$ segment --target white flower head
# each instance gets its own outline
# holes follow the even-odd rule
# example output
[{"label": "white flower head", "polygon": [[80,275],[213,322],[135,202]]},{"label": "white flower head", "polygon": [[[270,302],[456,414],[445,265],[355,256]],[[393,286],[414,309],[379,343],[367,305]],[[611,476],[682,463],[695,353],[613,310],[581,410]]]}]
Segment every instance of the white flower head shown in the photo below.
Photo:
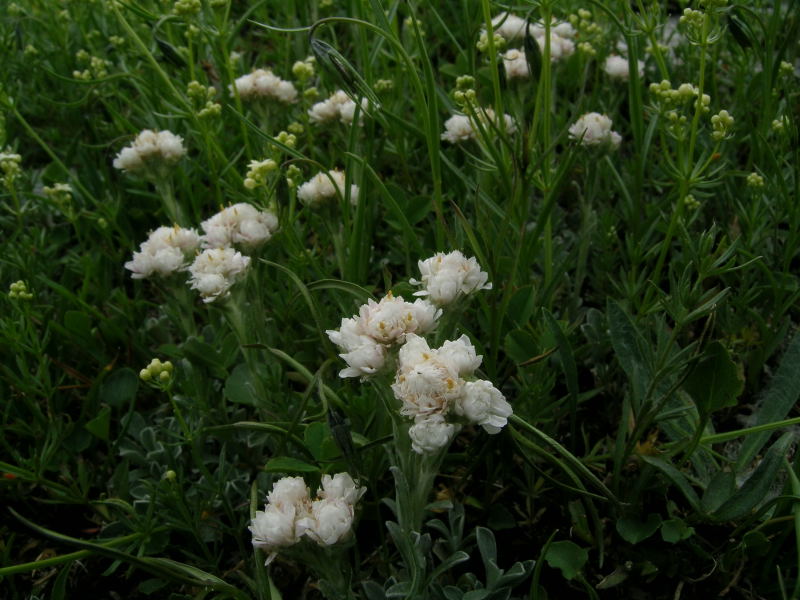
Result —
[{"label": "white flower head", "polygon": [[[442,140],[455,144],[477,139],[479,129],[478,120],[481,126],[489,135],[500,126],[495,112],[490,108],[477,108],[474,116],[455,114],[444,122],[445,130],[440,136]],[[503,122],[506,133],[511,134],[515,133],[517,128],[515,123],[510,115],[504,113]]]},{"label": "white flower head", "polygon": [[493,32],[499,35],[508,41],[524,38],[527,28],[531,27],[525,19],[511,13],[503,12],[492,19]]},{"label": "white flower head", "polygon": [[[338,195],[345,196],[345,183],[346,177],[343,171],[335,170],[331,170],[326,173],[319,173],[298,187],[297,196],[300,201],[307,206],[314,207],[334,198]],[[359,187],[354,184],[350,184],[350,204],[357,205],[359,193]]]},{"label": "white flower head", "polygon": [[507,420],[513,411],[501,392],[495,388],[491,382],[484,380],[466,382],[462,394],[454,406],[454,412],[464,417],[469,421],[481,426],[490,434],[496,434],[507,424]]},{"label": "white flower head", "polygon": [[442,311],[428,301],[419,299],[412,303],[389,293],[378,302],[370,299],[367,304],[361,306],[358,314],[351,318],[343,318],[339,329],[326,331],[328,338],[343,351],[339,356],[347,362],[348,367],[340,372],[340,377],[366,377],[379,371],[384,365],[388,348],[404,342],[408,334],[430,332],[435,326]]},{"label": "white flower head", "polygon": [[333,500],[340,499],[350,504],[355,504],[366,491],[366,487],[358,486],[356,481],[347,473],[336,473],[333,477],[327,474],[322,476],[321,483],[322,487],[318,491],[318,497]]},{"label": "white flower head", "polygon": [[167,276],[186,267],[189,258],[199,246],[200,240],[196,230],[183,228],[176,226],[171,227],[163,226],[150,233],[148,239],[140,245],[140,252],[134,252],[132,260],[125,263],[125,268],[131,271],[133,279],[142,279],[154,275]]},{"label": "white flower head", "polygon": [[204,248],[225,248],[237,244],[250,248],[258,246],[269,240],[278,227],[278,219],[272,212],[259,210],[247,203],[239,203],[224,209],[201,224],[204,234],[202,238],[202,244]]},{"label": "white flower head", "polygon": [[284,80],[273,74],[271,70],[265,69],[257,69],[251,73],[237,78],[231,88],[235,88],[240,98],[247,100],[272,99],[287,104],[296,102],[298,94],[296,89],[291,82]]},{"label": "white flower head", "polygon": [[[348,126],[353,123],[356,108],[357,104],[342,90],[337,90],[327,99],[321,102],[314,104],[307,112],[312,123],[321,124],[333,121],[337,119]],[[361,110],[358,125],[363,125],[363,116],[370,104],[366,98],[362,98],[360,102]]]},{"label": "white flower head", "polygon": [[468,295],[480,290],[487,290],[492,288],[492,284],[488,282],[488,274],[482,271],[474,256],[468,259],[460,251],[456,250],[448,254],[438,253],[428,259],[419,261],[418,265],[421,275],[421,281],[412,279],[411,284],[422,285],[423,289],[414,294],[418,296],[427,296],[434,304],[443,305],[451,303],[462,295]]},{"label": "white flower head", "polygon": [[137,135],[131,146],[123,148],[113,161],[113,167],[128,172],[137,172],[152,171],[159,173],[178,162],[186,153],[182,138],[166,130],[160,131],[144,130]]},{"label": "white flower head", "polygon": [[529,77],[529,70],[526,57],[524,50],[512,49],[506,52],[503,56],[503,63],[506,75],[508,79],[515,79],[513,78],[525,79]]},{"label": "white flower head", "polygon": [[[627,58],[614,54],[607,56],[603,69],[611,78],[626,81],[629,79],[629,64]],[[644,73],[644,62],[638,59],[637,64],[638,73],[639,77],[643,77]]]},{"label": "white flower head", "polygon": [[[465,383],[460,375],[460,371],[468,374],[470,366],[476,362],[469,357],[469,350],[460,348],[456,349],[453,344],[437,349],[431,349],[425,339],[414,334],[409,334],[398,355],[398,368],[392,389],[396,398],[403,403],[399,413],[416,418],[437,415],[445,415],[454,401],[461,395]],[[465,345],[463,337],[454,345]]]},{"label": "white flower head", "polygon": [[205,303],[211,302],[220,297],[227,295],[232,285],[245,274],[249,266],[250,258],[231,248],[213,248],[205,250],[195,258],[194,262],[189,267],[190,276],[189,285],[200,293]]},{"label": "white flower head", "polygon": [[606,145],[612,148],[618,147],[621,141],[621,136],[616,132],[611,129],[613,123],[611,119],[605,115],[595,112],[591,112],[583,115],[573,124],[568,128],[570,139],[576,140],[580,140],[582,145],[587,146],[593,146]]},{"label": "white flower head", "polygon": [[333,476],[324,475],[322,479],[323,488],[319,490],[317,499],[312,500],[304,480],[300,477],[285,477],[276,482],[268,495],[265,510],[257,512],[250,525],[253,546],[268,552],[267,564],[273,560],[278,549],[294,545],[305,535],[322,546],[332,545],[346,538],[352,529],[355,504],[365,491],[365,487],[359,487],[348,473],[340,473]]},{"label": "white flower head", "polygon": [[408,432],[412,443],[412,450],[419,454],[427,454],[435,452],[449,445],[458,429],[457,425],[451,423],[447,423],[441,415],[433,415],[415,420],[414,424],[410,427]]}]

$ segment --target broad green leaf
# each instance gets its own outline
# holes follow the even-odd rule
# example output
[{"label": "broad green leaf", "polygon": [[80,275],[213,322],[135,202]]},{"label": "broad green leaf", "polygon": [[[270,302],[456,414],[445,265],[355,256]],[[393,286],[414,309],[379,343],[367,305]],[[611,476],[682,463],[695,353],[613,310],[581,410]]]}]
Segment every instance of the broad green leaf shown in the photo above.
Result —
[{"label": "broad green leaf", "polygon": [[233,371],[226,381],[224,389],[225,396],[234,403],[256,406],[258,405],[258,397],[249,368],[244,362],[235,367]]},{"label": "broad green leaf", "polygon": [[664,521],[661,526],[661,536],[663,540],[669,543],[675,543],[690,538],[694,533],[694,528],[687,525],[683,520],[675,518]]},{"label": "broad green leaf", "polygon": [[567,540],[554,542],[550,545],[544,558],[551,567],[560,569],[566,580],[571,580],[577,575],[588,560],[588,551],[580,547],[571,541]]},{"label": "broad green leaf", "polygon": [[616,523],[616,530],[622,538],[632,544],[636,544],[648,538],[656,532],[661,524],[661,519],[659,515],[652,513],[647,516],[646,520],[642,520],[638,517],[628,516],[618,519]]},{"label": "broad green leaf", "polygon": [[91,433],[97,437],[105,441],[108,441],[110,424],[111,408],[108,406],[103,406],[97,416],[85,424],[85,428]]},{"label": "broad green leaf", "polygon": [[321,470],[316,466],[295,458],[289,457],[276,457],[271,459],[270,459],[265,467],[265,471],[270,472],[299,473],[310,472],[317,472]]},{"label": "broad green leaf", "polygon": [[[797,374],[800,370],[800,332],[792,340],[781,360],[780,364],[766,391],[759,400],[755,414],[754,426],[766,424],[785,419],[800,397],[800,379]],[[748,465],[768,441],[771,433],[767,431],[750,435],[743,443],[736,465],[737,472]]]},{"label": "broad green leaf", "polygon": [[306,428],[303,435],[306,448],[309,450],[316,460],[321,460],[323,456],[323,443],[330,434],[326,424],[319,422],[311,422]]},{"label": "broad green leaf", "polygon": [[779,471],[783,466],[783,461],[794,439],[794,433],[787,432],[772,445],[754,472],[734,494],[711,515],[718,521],[725,521],[736,520],[746,516],[765,499],[770,489],[774,484]]},{"label": "broad green leaf", "polygon": [[709,513],[713,512],[719,508],[724,502],[732,496],[735,490],[735,477],[733,473],[729,471],[718,471],[713,476],[708,484],[702,497],[701,504],[704,512]]},{"label": "broad green leaf", "polygon": [[516,363],[522,363],[540,354],[540,351],[536,340],[532,334],[522,329],[514,329],[505,336],[504,347],[506,354]]},{"label": "broad green leaf", "polygon": [[709,344],[701,359],[694,366],[686,378],[683,385],[696,404],[701,414],[709,414],[726,407],[735,406],[737,397],[741,394],[744,384],[742,376],[737,366],[730,357],[725,347],[718,340]]},{"label": "broad green leaf", "polygon": [[139,378],[136,372],[127,367],[116,370],[109,375],[103,383],[99,393],[99,397],[100,401],[112,407],[117,408],[130,404],[136,396],[139,384]]}]

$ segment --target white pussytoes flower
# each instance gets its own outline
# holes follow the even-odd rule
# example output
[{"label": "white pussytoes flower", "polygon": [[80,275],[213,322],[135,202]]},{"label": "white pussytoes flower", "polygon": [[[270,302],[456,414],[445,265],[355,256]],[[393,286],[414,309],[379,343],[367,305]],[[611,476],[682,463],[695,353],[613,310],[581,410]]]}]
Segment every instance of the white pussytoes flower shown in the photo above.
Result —
[{"label": "white pussytoes flower", "polygon": [[378,302],[370,299],[367,304],[361,306],[358,315],[351,318],[343,318],[339,329],[326,331],[331,341],[344,351],[340,356],[347,362],[348,367],[339,373],[341,378],[373,375],[383,367],[387,350],[390,346],[403,343],[408,334],[430,332],[434,327],[442,311],[428,301],[419,299],[412,303],[406,301],[401,297],[395,297],[390,292]]},{"label": "white pussytoes flower", "polygon": [[621,136],[616,132],[611,130],[612,120],[605,115],[595,112],[591,112],[581,116],[569,129],[569,133],[570,139],[576,140],[580,140],[582,145],[589,146],[607,145],[613,148],[617,148],[621,141]]},{"label": "white pussytoes flower", "polygon": [[189,267],[190,276],[189,285],[200,293],[205,303],[211,302],[220,297],[227,295],[232,285],[245,274],[250,262],[250,258],[231,248],[214,248],[205,250],[195,258],[194,262]]},{"label": "white pussytoes flower", "polygon": [[508,41],[524,38],[526,31],[526,27],[530,27],[524,19],[516,15],[505,12],[502,12],[492,19],[492,25],[494,33],[498,34]]},{"label": "white pussytoes flower", "polygon": [[290,81],[283,80],[267,69],[257,69],[251,73],[237,78],[232,86],[238,93],[239,97],[245,100],[272,99],[287,104],[296,102],[298,94],[296,89]]},{"label": "white pussytoes flower", "polygon": [[350,504],[354,504],[366,491],[366,487],[359,487],[348,473],[344,472],[336,474],[332,477],[326,474],[322,476],[321,483],[322,487],[319,489],[317,494],[319,498],[330,499],[341,499]]},{"label": "white pussytoes flower", "polygon": [[353,505],[340,498],[332,499],[324,498],[313,502],[310,517],[303,524],[307,536],[322,546],[329,546],[337,543],[345,538],[351,530],[354,514],[354,509]]},{"label": "white pussytoes flower", "polygon": [[431,301],[438,305],[444,305],[452,302],[462,295],[467,295],[480,290],[487,290],[492,288],[492,283],[487,283],[488,274],[482,270],[474,257],[467,259],[460,251],[456,250],[448,254],[438,253],[432,257],[417,263],[421,273],[421,282],[411,278],[410,282],[415,285],[422,285],[423,289],[415,293],[416,296],[428,296]]},{"label": "white pussytoes flower", "polygon": [[[470,116],[455,114],[444,122],[445,130],[441,135],[441,139],[453,144],[460,143],[469,140],[477,139],[479,128],[478,124],[475,120],[480,120],[480,126],[491,135],[499,126],[499,122],[493,109],[489,108],[484,109],[478,108],[474,117]],[[506,133],[511,134],[516,132],[516,125],[510,115],[504,114],[503,119]]]},{"label": "white pussytoes flower", "polygon": [[449,445],[458,429],[457,425],[451,423],[447,423],[441,415],[431,415],[417,420],[409,429],[409,434],[412,444],[412,450],[419,454],[429,454],[441,449]]},{"label": "white pussytoes flower", "polygon": [[137,135],[132,145],[122,149],[112,163],[115,168],[128,172],[137,172],[151,169],[159,171],[178,162],[186,153],[182,138],[166,130],[160,131],[144,130]]},{"label": "white pussytoes flower", "polygon": [[[343,171],[335,170],[331,170],[326,173],[319,173],[298,187],[297,196],[300,201],[307,206],[316,206],[325,201],[333,199],[339,194],[343,197],[345,196],[345,181],[346,177]],[[357,206],[359,191],[359,187],[354,184],[350,184],[350,203]]]},{"label": "white pussytoes flower", "polygon": [[163,226],[150,233],[148,239],[140,245],[140,251],[133,254],[132,260],[125,263],[125,268],[131,271],[133,279],[143,279],[155,274],[166,276],[183,269],[187,265],[189,256],[193,254],[200,244],[200,238],[195,230],[182,228],[176,225],[172,227]]},{"label": "white pussytoes flower", "polygon": [[296,527],[296,508],[292,506],[282,509],[274,505],[267,504],[264,511],[257,511],[248,528],[252,534],[252,544],[254,548],[261,549],[269,553],[265,564],[269,564],[275,557],[277,549],[293,545],[299,541],[302,529]]},{"label": "white pussytoes flower", "polygon": [[439,349],[431,349],[425,339],[414,334],[407,334],[406,342],[401,348],[398,355],[398,368],[392,389],[396,398],[402,402],[400,413],[415,418],[446,414],[454,401],[460,396],[465,382],[459,375],[459,365],[451,360],[453,353],[443,352]]},{"label": "white pussytoes flower", "polygon": [[259,210],[247,203],[238,203],[224,209],[201,224],[204,234],[202,238],[202,244],[204,248],[225,248],[235,244],[240,244],[246,247],[251,248],[262,244],[269,240],[278,227],[278,219],[272,212]]},{"label": "white pussytoes flower", "polygon": [[468,337],[463,335],[458,339],[445,342],[440,348],[430,348],[425,339],[409,333],[398,355],[398,367],[392,390],[396,398],[401,401],[400,414],[413,418],[415,423],[409,429],[413,450],[418,453],[432,452],[449,444],[458,429],[458,418],[481,426],[489,433],[498,433],[507,423],[507,419],[512,413],[511,407],[500,392],[487,380],[471,380],[481,361]]},{"label": "white pussytoes flower", "polygon": [[[614,54],[607,56],[603,69],[612,78],[627,81],[629,78],[629,64],[627,58]],[[644,76],[644,62],[638,59],[637,64],[637,68],[639,77]]]},{"label": "white pussytoes flower", "polygon": [[[332,121],[338,119],[343,123],[347,125],[352,124],[354,117],[356,107],[356,103],[343,90],[337,90],[327,99],[321,102],[314,104],[308,111],[309,119],[314,123],[320,124]],[[367,98],[361,98],[361,111],[358,125],[363,124],[363,116],[369,105]]]},{"label": "white pussytoes flower", "polygon": [[507,419],[513,412],[511,407],[500,391],[495,388],[491,382],[484,380],[466,382],[462,394],[454,406],[454,412],[464,417],[469,421],[483,427],[487,433],[496,434],[507,424]]},{"label": "white pussytoes flower", "polygon": [[523,79],[529,77],[529,71],[526,56],[524,50],[512,49],[503,54],[503,63],[506,75],[508,79],[519,78]]},{"label": "white pussytoes flower", "polygon": [[358,485],[347,473],[340,473],[333,476],[324,475],[322,479],[323,488],[318,491],[318,497],[312,501],[307,487],[302,477],[285,477],[276,482],[268,495],[265,510],[257,512],[250,525],[253,546],[270,553],[266,561],[267,565],[275,558],[278,549],[290,546],[300,541],[303,536],[307,536],[321,546],[329,546],[345,539],[352,529],[356,503],[367,489]]}]

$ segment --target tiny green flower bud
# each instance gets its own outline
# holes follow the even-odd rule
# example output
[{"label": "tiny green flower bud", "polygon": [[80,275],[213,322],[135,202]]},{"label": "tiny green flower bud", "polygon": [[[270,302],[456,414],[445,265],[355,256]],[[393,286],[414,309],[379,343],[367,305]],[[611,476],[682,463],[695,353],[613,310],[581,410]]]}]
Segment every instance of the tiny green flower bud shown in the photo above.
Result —
[{"label": "tiny green flower bud", "polygon": [[764,180],[762,176],[755,172],[752,172],[747,176],[746,181],[748,186],[752,188],[760,188],[764,186]]},{"label": "tiny green flower bud", "polygon": [[139,375],[140,379],[146,382],[150,380],[152,377],[151,372],[146,368],[144,368],[140,370]]}]

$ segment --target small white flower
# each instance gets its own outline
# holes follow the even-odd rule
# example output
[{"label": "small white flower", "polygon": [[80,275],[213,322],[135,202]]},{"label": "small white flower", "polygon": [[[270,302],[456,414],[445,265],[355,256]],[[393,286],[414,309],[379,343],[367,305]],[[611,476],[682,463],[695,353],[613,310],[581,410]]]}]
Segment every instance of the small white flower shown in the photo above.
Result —
[{"label": "small white flower", "polygon": [[343,540],[349,533],[353,524],[354,510],[353,505],[340,498],[323,498],[312,503],[310,518],[303,523],[306,535],[321,546],[330,546]]},{"label": "small white flower", "polygon": [[456,340],[451,340],[445,341],[439,349],[439,354],[442,359],[454,366],[459,376],[467,376],[472,375],[482,362],[482,356],[477,355],[474,347],[469,339],[466,335],[463,335]]},{"label": "small white flower", "polygon": [[344,351],[340,355],[349,365],[339,373],[341,378],[373,375],[383,367],[388,347],[395,344],[402,344],[408,334],[429,332],[434,328],[441,313],[439,309],[426,300],[417,300],[413,303],[407,302],[401,297],[394,297],[390,292],[378,302],[370,300],[359,308],[359,314],[351,318],[342,319],[340,329],[325,331],[331,341]]},{"label": "small white flower", "polygon": [[503,54],[503,63],[506,75],[509,79],[518,78],[523,79],[529,77],[529,71],[526,56],[524,50],[512,49]]},{"label": "small white flower", "polygon": [[159,170],[172,165],[180,160],[186,152],[184,147],[182,138],[166,130],[162,131],[144,130],[137,135],[132,145],[122,149],[112,163],[115,168],[128,172],[136,172],[150,169]]},{"label": "small white flower", "polygon": [[[338,170],[332,170],[325,173],[319,173],[306,182],[299,186],[297,193],[298,199],[307,206],[316,206],[327,200],[334,199],[339,193],[343,198],[345,194],[345,173]],[[350,204],[357,205],[359,193],[359,187],[354,184],[350,184]]]},{"label": "small white flower", "polygon": [[455,413],[464,417],[471,422],[481,426],[490,434],[497,434],[507,423],[507,419],[513,412],[511,407],[500,391],[495,388],[491,382],[484,380],[466,382],[462,394],[454,406]]},{"label": "small white flower", "polygon": [[498,34],[508,41],[512,41],[516,39],[520,39],[524,37],[526,32],[526,27],[530,27],[524,19],[516,15],[505,12],[502,12],[492,19],[492,25],[494,33]]},{"label": "small white flower", "polygon": [[273,489],[268,495],[268,502],[273,505],[283,508],[300,505],[310,501],[309,490],[302,477],[284,477],[279,480],[273,485]]},{"label": "small white flower", "polygon": [[[483,109],[478,108],[475,117],[463,115],[454,115],[444,122],[445,130],[441,135],[441,139],[453,144],[460,143],[472,139],[477,139],[477,134],[479,129],[476,119],[480,121],[481,126],[490,134],[499,126],[498,120],[494,111],[490,108]],[[503,117],[506,133],[511,134],[516,133],[516,125],[510,115],[506,114]]]},{"label": "small white flower", "polygon": [[227,294],[234,283],[244,275],[250,263],[250,258],[231,248],[213,248],[205,250],[195,258],[194,262],[190,265],[189,270],[191,276],[189,282],[190,286],[201,294],[205,303],[209,303]]},{"label": "small white flower", "polygon": [[251,73],[237,78],[232,86],[243,100],[264,99],[273,99],[287,104],[296,102],[298,94],[296,89],[291,82],[283,80],[275,75],[269,69],[257,69]]},{"label": "small white flower", "polygon": [[[629,78],[629,68],[628,59],[618,55],[613,54],[608,56],[604,64],[604,70],[611,78],[623,80],[627,81]],[[644,62],[638,59],[637,64],[639,78],[644,75]]]},{"label": "small white flower", "polygon": [[272,553],[267,558],[266,565],[274,559],[276,549],[293,545],[299,541],[298,531],[295,526],[296,511],[292,505],[284,511],[273,505],[267,504],[264,511],[257,511],[255,516],[251,521],[249,528],[252,534],[252,545],[256,548]]},{"label": "small white flower", "polygon": [[131,271],[133,279],[143,279],[155,274],[162,276],[167,276],[185,267],[187,263],[187,258],[199,247],[200,239],[195,229],[187,229],[176,226],[172,227],[161,226],[151,233],[146,241],[141,244],[139,252],[134,252],[132,260],[125,263],[125,268]]},{"label": "small white flower", "polygon": [[359,487],[348,473],[345,472],[336,474],[332,477],[329,475],[323,475],[321,481],[322,488],[318,490],[318,497],[332,500],[341,499],[350,504],[355,504],[366,491],[366,487]]},{"label": "small white flower", "polygon": [[459,367],[464,364],[463,358],[467,353],[461,354],[454,352],[452,346],[447,350],[429,348],[425,339],[414,334],[407,334],[406,342],[401,348],[398,355],[398,368],[392,388],[395,397],[403,403],[399,413],[413,418],[447,414],[451,404],[461,395],[464,383],[459,374]]},{"label": "small white flower", "polygon": [[[343,90],[337,90],[327,99],[321,102],[314,104],[308,111],[309,119],[314,123],[320,124],[332,121],[338,119],[343,123],[347,125],[352,124],[356,107],[356,102],[351,99]],[[369,105],[367,98],[362,98],[360,103],[361,111],[358,124],[363,125],[363,116]]]},{"label": "small white flower", "polygon": [[464,142],[476,138],[475,133],[470,118],[465,115],[456,114],[447,119],[444,124],[445,128],[445,132],[441,135],[441,139],[452,144]]},{"label": "small white flower", "polygon": [[202,238],[203,248],[225,248],[237,243],[247,247],[254,247],[262,244],[269,240],[278,227],[278,219],[271,211],[260,211],[248,203],[239,203],[224,209],[201,224],[204,234]]},{"label": "small white flower", "polygon": [[409,428],[409,434],[412,444],[412,450],[419,454],[432,453],[448,445],[452,440],[458,428],[455,424],[447,423],[441,415],[432,415],[418,420]]},{"label": "small white flower", "polygon": [[595,112],[591,112],[581,116],[569,129],[570,139],[576,140],[580,140],[582,145],[589,146],[608,145],[614,148],[618,147],[621,141],[621,137],[618,133],[611,130],[612,120],[605,115]]},{"label": "small white flower", "polygon": [[474,256],[468,259],[457,249],[449,254],[437,253],[432,257],[418,263],[421,274],[421,281],[412,279],[411,284],[420,285],[424,288],[414,294],[418,296],[428,296],[431,301],[438,305],[444,305],[452,302],[462,295],[467,295],[480,290],[487,290],[492,288],[492,284],[487,282],[488,274],[482,271]]}]

